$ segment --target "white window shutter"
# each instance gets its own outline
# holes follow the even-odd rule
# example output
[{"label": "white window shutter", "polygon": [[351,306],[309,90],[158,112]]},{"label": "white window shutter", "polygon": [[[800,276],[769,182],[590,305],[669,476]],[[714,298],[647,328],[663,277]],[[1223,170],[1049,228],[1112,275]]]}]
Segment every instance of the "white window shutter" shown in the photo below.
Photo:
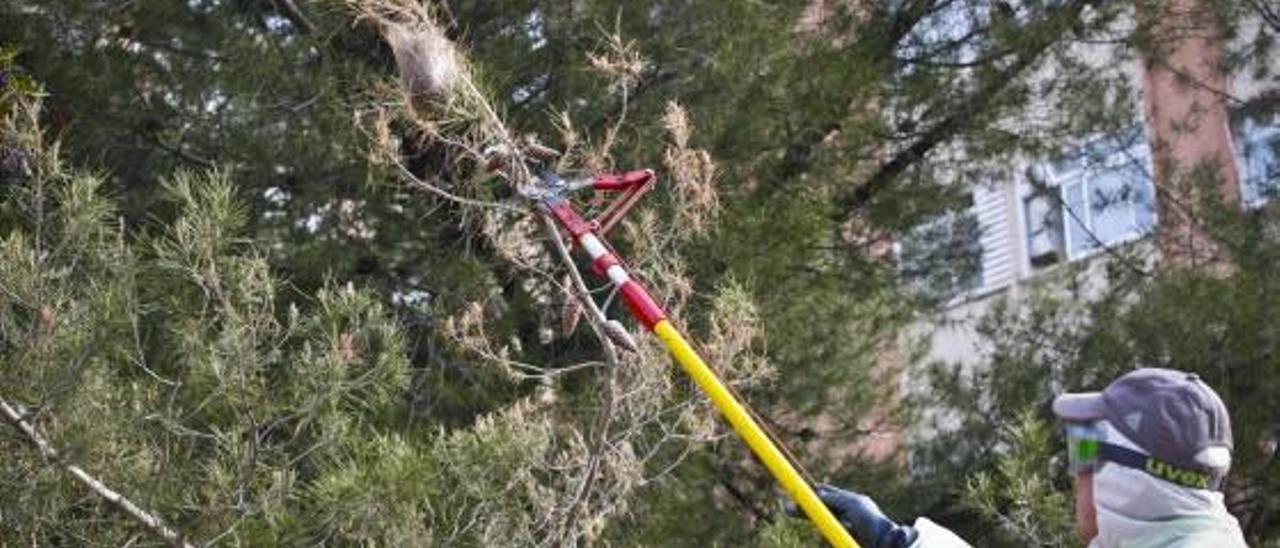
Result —
[{"label": "white window shutter", "polygon": [[983,279],[980,291],[990,291],[1010,284],[1016,276],[1014,256],[1010,238],[1010,212],[1004,188],[997,185],[990,187],[981,185],[974,188],[973,195],[974,210],[978,219],[981,232],[982,264]]}]

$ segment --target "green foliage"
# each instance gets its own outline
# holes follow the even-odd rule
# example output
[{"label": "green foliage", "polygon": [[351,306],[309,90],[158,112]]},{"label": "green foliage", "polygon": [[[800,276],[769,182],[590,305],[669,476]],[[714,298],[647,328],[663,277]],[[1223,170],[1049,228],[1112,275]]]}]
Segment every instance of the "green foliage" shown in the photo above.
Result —
[{"label": "green foliage", "polygon": [[[111,202],[101,195],[101,177],[64,168],[51,148],[38,154],[37,168],[23,185],[8,192],[6,226],[13,226],[2,246],[0,337],[4,395],[33,410],[30,420],[70,462],[80,464],[111,486],[151,507],[193,538],[233,537],[261,542],[279,535],[309,476],[343,447],[377,439],[375,426],[391,419],[408,383],[405,349],[400,331],[371,296],[349,289],[327,289],[284,314],[275,310],[280,284],[243,236],[245,215],[225,174],[178,173],[165,188],[178,216],[151,236],[122,230]],[[0,481],[23,499],[5,508],[7,542],[118,544],[136,536],[139,527],[116,515],[106,502],[84,494],[81,486],[59,478],[22,439],[8,436],[4,443],[15,461]]]},{"label": "green foliage", "polygon": [[521,408],[513,408],[498,416],[485,417],[469,429],[412,441],[389,435],[349,449],[349,453],[327,465],[307,495],[308,505],[314,515],[314,523],[323,524],[323,537],[342,544],[367,545],[461,545],[489,546],[521,544],[513,539],[534,539],[548,499],[534,475],[553,445],[547,423],[526,418]]},{"label": "green foliage", "polygon": [[15,113],[20,107],[21,102],[26,98],[39,95],[40,89],[36,81],[23,71],[15,61],[19,52],[10,44],[0,44],[0,118],[7,118]]},{"label": "green foliage", "polygon": [[[417,178],[498,201],[510,193],[440,142],[425,140],[400,120],[369,124],[396,63],[373,27],[355,24],[342,2],[16,0],[0,5],[0,73],[10,76],[0,95],[0,394],[36,409],[34,421],[64,453],[167,517],[195,539],[250,544],[506,544],[591,542],[795,545],[803,524],[777,518],[776,491],[655,347],[642,348],[639,368],[572,367],[601,360],[599,346],[584,327],[546,339],[550,303],[531,286],[562,275],[514,262],[493,233],[517,230],[467,206],[407,189],[379,154],[389,151]],[[996,2],[883,2],[859,11],[837,2],[572,1],[448,1],[446,34],[468,54],[507,125],[554,145],[578,145],[568,165],[583,169],[664,168],[670,151],[708,150],[721,210],[714,220],[690,214],[688,189],[665,181],[611,237],[751,400],[767,416],[787,418],[777,429],[818,477],[842,479],[911,514],[946,514],[965,470],[990,468],[990,485],[1025,485],[1026,505],[1050,500],[1043,474],[1021,484],[1042,439],[994,452],[1025,410],[1040,407],[1055,387],[1096,387],[1137,360],[1179,360],[1228,392],[1242,441],[1266,432],[1270,397],[1272,253],[1238,253],[1241,270],[1231,282],[1181,274],[1127,284],[1132,291],[1090,305],[1046,299],[1026,312],[996,314],[983,329],[993,344],[990,367],[973,373],[940,368],[932,378],[941,407],[959,422],[911,460],[920,482],[904,487],[896,460],[876,466],[849,455],[871,411],[895,395],[874,372],[915,310],[882,246],[892,234],[954,208],[967,185],[1005,177],[1011,156],[1053,153],[1067,140],[1129,127],[1137,112],[1125,64],[1139,49],[1106,29],[1131,15],[1132,2],[1025,2],[1004,15]],[[138,529],[47,467],[15,436],[0,439],[17,463],[0,474],[0,487],[20,500],[0,507],[0,543],[127,544]],[[484,340],[510,363],[498,368],[443,328],[474,310]],[[631,39],[641,67],[620,87],[591,61]],[[1232,53],[1233,69],[1267,71],[1269,30],[1261,28],[1248,51]],[[954,248],[905,266],[949,283],[973,273],[939,270]],[[698,130],[677,138],[662,122],[673,98],[685,105]],[[1074,45],[1101,39],[1119,44],[1115,63],[1087,63]],[[960,35],[942,33],[960,13],[980,24]],[[532,365],[539,375],[511,376],[512,363]],[[1262,227],[1240,227],[1241,241],[1261,238]],[[1240,470],[1262,464],[1242,450]],[[1042,100],[1053,117],[1028,116]],[[1244,12],[1250,2],[1227,2],[1226,12]],[[1255,498],[1261,517],[1274,503]]]},{"label": "green foliage", "polygon": [[1075,530],[1072,499],[1058,487],[1066,481],[1059,457],[1060,449],[1054,442],[1051,425],[1037,419],[1031,413],[1023,413],[1012,428],[1004,432],[1001,441],[1005,449],[997,458],[992,472],[981,471],[969,476],[963,492],[964,501],[984,517],[1000,525],[999,532],[1007,545],[1055,547],[1080,546]]},{"label": "green foliage", "polygon": [[794,518],[796,519],[780,519],[763,528],[758,534],[759,541],[757,546],[772,548],[798,548],[812,546],[823,541],[816,532],[812,524],[805,519]]}]

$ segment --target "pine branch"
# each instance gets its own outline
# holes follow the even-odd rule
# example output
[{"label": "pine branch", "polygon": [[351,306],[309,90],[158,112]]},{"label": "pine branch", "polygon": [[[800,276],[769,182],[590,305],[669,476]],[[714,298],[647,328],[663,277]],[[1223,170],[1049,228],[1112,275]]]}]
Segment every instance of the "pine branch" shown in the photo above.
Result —
[{"label": "pine branch", "polygon": [[1280,8],[1273,3],[1269,4],[1260,0],[1251,0],[1247,3],[1252,7],[1262,20],[1266,22],[1271,28],[1273,32],[1280,33]]},{"label": "pine branch", "polygon": [[183,148],[181,144],[172,144],[166,143],[157,133],[152,133],[145,138],[157,147],[166,152],[182,160],[200,167],[207,170],[211,170],[217,167],[215,162],[201,155],[189,151]]},{"label": "pine branch", "polygon": [[[865,56],[870,59],[896,60],[895,52],[902,42],[908,38],[914,28],[930,15],[951,5],[956,0],[911,0],[898,9],[881,15],[876,20],[883,19],[884,24],[869,25],[866,34],[845,50],[856,56]],[[843,131],[843,124],[837,120],[815,120],[794,133],[797,137],[781,148],[786,152],[778,173],[780,181],[767,187],[765,191],[771,193],[784,187],[782,183],[805,174],[813,167],[812,159],[815,151],[827,141],[829,137]],[[850,101],[854,97],[847,93],[841,100],[853,107],[861,105],[859,101]],[[886,61],[881,70],[886,73],[896,70],[896,63]],[[859,86],[849,86],[847,90],[857,90]],[[842,117],[853,113],[847,110],[842,113]]]},{"label": "pine branch", "polygon": [[977,121],[990,110],[1002,93],[1039,59],[1041,55],[1058,41],[1059,35],[1051,32],[1054,26],[1064,21],[1076,21],[1086,5],[1096,0],[1077,0],[1048,14],[1040,26],[1049,28],[1028,28],[1027,33],[1035,39],[1023,49],[1008,66],[986,80],[986,85],[979,86],[967,97],[952,107],[951,113],[928,129],[911,145],[895,154],[885,162],[867,179],[838,200],[837,219],[846,220],[911,167],[920,161],[936,147],[945,143]]},{"label": "pine branch", "polygon": [[195,548],[192,544],[188,543],[180,532],[167,526],[159,516],[145,510],[120,493],[114,490],[78,466],[65,462],[45,438],[26,419],[24,414],[3,398],[0,398],[0,410],[5,420],[27,437],[46,461],[57,463],[63,471],[129,516],[155,535],[163,539],[172,546],[183,548]]},{"label": "pine branch", "polygon": [[316,30],[315,26],[298,7],[293,0],[274,0],[275,5],[279,8],[283,15],[292,23],[304,34],[314,34]]}]

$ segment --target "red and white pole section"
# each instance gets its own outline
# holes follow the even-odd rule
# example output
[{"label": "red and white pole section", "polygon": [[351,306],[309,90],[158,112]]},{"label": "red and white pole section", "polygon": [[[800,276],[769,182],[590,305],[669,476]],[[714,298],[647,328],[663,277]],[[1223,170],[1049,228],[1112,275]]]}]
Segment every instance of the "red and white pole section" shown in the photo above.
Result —
[{"label": "red and white pole section", "polygon": [[542,202],[542,207],[568,231],[576,244],[591,257],[593,271],[606,277],[621,293],[624,301],[636,319],[660,339],[672,355],[713,403],[784,489],[807,515],[832,546],[857,548],[858,544],[822,502],[810,485],[754,419],[743,403],[739,402],[719,377],[701,358],[679,331],[668,321],[665,313],[643,285],[633,278],[616,255],[596,233],[597,225],[581,217],[563,197]]}]

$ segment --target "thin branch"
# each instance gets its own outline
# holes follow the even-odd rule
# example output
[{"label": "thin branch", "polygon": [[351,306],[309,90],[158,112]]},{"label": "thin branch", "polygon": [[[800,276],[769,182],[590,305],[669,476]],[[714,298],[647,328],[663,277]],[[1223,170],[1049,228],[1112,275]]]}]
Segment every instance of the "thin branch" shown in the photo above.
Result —
[{"label": "thin branch", "polygon": [[[540,215],[543,230],[556,252],[557,256],[570,275],[574,295],[583,305],[587,311],[586,315],[596,337],[601,344],[609,369],[609,375],[604,379],[606,396],[606,408],[598,417],[594,426],[595,432],[589,452],[587,469],[577,490],[564,515],[564,522],[560,529],[561,535],[568,535],[572,523],[589,497],[590,490],[595,482],[601,458],[601,450],[604,444],[609,423],[612,419],[616,399],[613,387],[614,376],[620,363],[617,350],[607,333],[605,324],[607,320],[604,313],[590,296],[590,292],[577,268],[554,223],[547,214]],[[562,536],[559,541],[568,540]]]},{"label": "thin branch", "polygon": [[1280,33],[1280,8],[1273,3],[1269,4],[1261,0],[1247,0],[1246,4],[1255,11],[1266,24],[1271,27],[1273,32]]},{"label": "thin branch", "polygon": [[393,165],[410,186],[424,190],[437,196],[460,205],[500,210],[515,213],[525,213],[524,209],[504,203],[478,200],[457,195],[449,192],[418,177],[398,159],[392,159]]},{"label": "thin branch", "polygon": [[128,515],[152,533],[166,541],[170,545],[182,548],[195,548],[193,544],[188,543],[180,532],[167,526],[160,517],[143,509],[120,493],[110,488],[102,482],[79,467],[64,461],[44,437],[39,434],[33,425],[27,422],[23,414],[6,400],[0,397],[0,410],[6,421],[26,436],[46,461],[56,463],[68,474],[107,501]]},{"label": "thin branch", "polygon": [[1096,0],[1077,0],[1048,14],[1041,25],[1049,28],[1028,28],[1033,40],[1008,66],[986,81],[986,85],[980,86],[967,97],[949,109],[951,113],[922,134],[918,140],[880,165],[876,172],[837,200],[837,218],[842,221],[852,216],[877,194],[884,190],[903,173],[923,159],[936,147],[947,142],[989,112],[1005,89],[1018,80],[1022,73],[1031,68],[1044,52],[1057,42],[1058,36],[1052,32],[1053,26],[1065,20],[1076,21],[1085,6],[1091,4]]},{"label": "thin branch", "polygon": [[591,292],[577,268],[554,223],[546,214],[540,215],[543,225],[543,231],[547,238],[552,244],[560,260],[570,276],[574,296],[581,302],[588,313],[586,315],[594,333],[601,343],[608,366],[614,367],[620,364],[617,350],[608,334],[605,324],[607,320],[604,313],[590,296]]},{"label": "thin branch", "polygon": [[1243,106],[1248,102],[1243,99],[1230,93],[1224,89],[1210,85],[1202,79],[1180,68],[1174,66],[1164,59],[1156,59],[1151,61],[1153,65],[1161,67],[1175,75],[1178,81],[1214,95],[1227,102],[1232,103],[1237,106]]},{"label": "thin branch", "polygon": [[175,54],[207,61],[224,61],[227,59],[215,52],[194,49],[181,46],[171,42],[167,43],[163,41],[137,41],[143,46],[164,51]]},{"label": "thin branch", "polygon": [[304,34],[313,34],[317,31],[315,26],[298,7],[293,0],[274,0],[273,2],[287,19]]},{"label": "thin branch", "polygon": [[898,62],[905,64],[924,66],[934,68],[944,68],[955,69],[972,68],[992,64],[1013,53],[1007,49],[1001,48],[987,54],[969,61],[943,61],[933,60],[938,55],[925,55],[909,57],[897,57]]},{"label": "thin branch", "polygon": [[180,145],[173,145],[166,143],[159,135],[151,134],[149,139],[155,146],[185,161],[199,166],[206,169],[212,169],[216,167],[215,162],[209,159],[186,150]]}]

